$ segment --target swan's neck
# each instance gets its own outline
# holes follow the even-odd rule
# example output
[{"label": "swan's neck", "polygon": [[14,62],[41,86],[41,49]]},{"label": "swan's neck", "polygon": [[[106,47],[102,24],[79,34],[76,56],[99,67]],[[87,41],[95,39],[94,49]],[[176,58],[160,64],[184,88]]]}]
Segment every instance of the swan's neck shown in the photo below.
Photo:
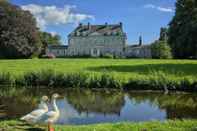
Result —
[{"label": "swan's neck", "polygon": [[46,109],[44,110],[48,110],[48,107],[45,101],[41,101],[41,108]]},{"label": "swan's neck", "polygon": [[53,99],[53,107],[56,112],[59,112],[59,110],[56,104],[56,99]]}]

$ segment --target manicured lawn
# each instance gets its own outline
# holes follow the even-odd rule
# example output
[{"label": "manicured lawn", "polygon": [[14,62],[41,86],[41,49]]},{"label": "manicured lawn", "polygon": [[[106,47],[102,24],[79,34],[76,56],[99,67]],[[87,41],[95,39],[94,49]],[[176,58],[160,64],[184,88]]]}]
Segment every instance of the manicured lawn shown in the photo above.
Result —
[{"label": "manicured lawn", "polygon": [[[134,123],[122,123],[110,124],[106,124],[86,125],[78,126],[72,125],[67,125],[63,126],[59,125],[54,126],[56,131],[196,131],[197,129],[197,121],[191,120],[186,120],[180,121],[176,120],[178,121],[172,121],[160,122],[156,121],[152,122]],[[1,122],[0,123],[0,130],[11,131],[45,131],[46,129],[46,124],[45,126],[37,125],[31,125],[17,121],[3,121]]]},{"label": "manicured lawn", "polygon": [[121,78],[125,78],[143,76],[147,76],[153,74],[151,73],[160,72],[167,74],[169,76],[177,78],[186,77],[197,77],[197,60],[159,60],[137,59],[125,59],[121,60],[113,59],[49,59],[28,59],[26,60],[0,60],[0,73],[5,72],[9,72],[14,75],[18,75],[22,74],[26,72],[43,70],[50,69],[60,72],[66,73],[69,72],[89,72],[93,73],[108,72],[112,72],[117,75]]},{"label": "manicured lawn", "polygon": [[[23,86],[47,86],[58,87],[56,86],[65,87],[76,87],[99,88],[119,88],[139,90],[174,90],[196,92],[197,90],[197,60],[163,60],[141,59],[27,59],[25,60],[0,60],[0,84],[7,84]],[[53,73],[49,73],[51,69]],[[11,74],[7,74],[8,71]],[[86,74],[85,76],[82,74]]]}]

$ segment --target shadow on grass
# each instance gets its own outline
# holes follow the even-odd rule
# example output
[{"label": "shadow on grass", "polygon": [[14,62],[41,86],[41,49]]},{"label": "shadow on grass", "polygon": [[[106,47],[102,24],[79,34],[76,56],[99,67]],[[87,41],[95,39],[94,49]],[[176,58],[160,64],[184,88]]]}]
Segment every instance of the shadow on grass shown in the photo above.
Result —
[{"label": "shadow on grass", "polygon": [[114,72],[131,73],[148,74],[154,72],[162,71],[163,72],[168,74],[185,75],[190,75],[192,76],[197,75],[197,64],[147,64],[143,65],[115,65],[109,66],[91,67],[90,67],[86,69],[90,71],[103,72]]}]

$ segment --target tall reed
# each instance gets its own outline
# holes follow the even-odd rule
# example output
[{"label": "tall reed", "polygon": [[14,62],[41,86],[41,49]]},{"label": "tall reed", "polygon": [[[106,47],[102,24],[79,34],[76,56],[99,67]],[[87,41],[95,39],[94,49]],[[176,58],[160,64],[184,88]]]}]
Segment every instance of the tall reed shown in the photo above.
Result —
[{"label": "tall reed", "polygon": [[13,83],[13,79],[10,74],[11,73],[8,73],[2,72],[4,73],[0,73],[0,85],[11,85]]},{"label": "tall reed", "polygon": [[12,76],[8,73],[1,73],[0,76],[0,85],[9,85],[18,86],[35,87],[44,86],[54,88],[58,87],[67,88],[111,88],[131,90],[153,90],[174,91],[197,91],[197,82],[196,78],[190,77],[185,77],[181,79],[176,79],[172,77],[168,77],[168,75],[161,71],[156,72],[152,72],[148,77],[143,76],[141,77],[133,77],[128,81],[120,81],[119,77],[115,77],[115,74],[112,74],[108,72],[105,72],[100,75],[93,75],[89,73],[85,73],[81,72],[77,73],[69,73],[65,74],[61,73],[58,73],[52,70],[41,70],[43,71],[30,72],[23,74],[25,75],[17,76]]}]

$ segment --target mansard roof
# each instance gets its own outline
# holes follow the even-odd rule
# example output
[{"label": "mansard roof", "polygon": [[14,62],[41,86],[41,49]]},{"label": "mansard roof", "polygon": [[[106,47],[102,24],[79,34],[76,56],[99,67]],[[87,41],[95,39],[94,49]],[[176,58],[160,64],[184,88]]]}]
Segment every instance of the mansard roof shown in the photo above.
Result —
[{"label": "mansard roof", "polygon": [[103,36],[110,35],[127,35],[123,32],[122,23],[116,24],[112,24],[110,25],[106,23],[103,25],[92,25],[89,23],[86,25],[79,24],[79,25],[73,32],[68,35],[71,36],[90,36],[99,35]]}]

